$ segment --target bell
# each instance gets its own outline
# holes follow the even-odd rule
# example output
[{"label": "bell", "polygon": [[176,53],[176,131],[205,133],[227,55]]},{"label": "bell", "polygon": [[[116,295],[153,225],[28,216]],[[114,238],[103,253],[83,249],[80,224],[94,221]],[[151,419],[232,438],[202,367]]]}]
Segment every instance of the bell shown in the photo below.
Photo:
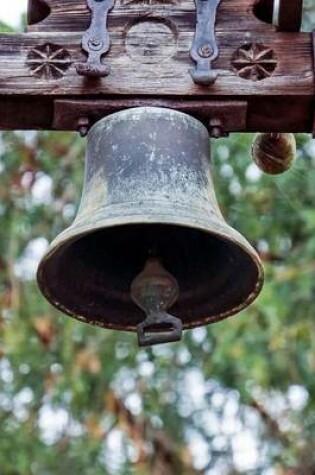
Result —
[{"label": "bell", "polygon": [[54,240],[39,266],[37,277],[41,291],[51,303],[63,312],[82,321],[111,329],[137,331],[140,346],[180,339],[182,330],[219,321],[242,310],[252,302],[260,291],[263,281],[263,268],[257,253],[242,235],[225,223],[218,206],[212,182],[208,131],[198,120],[178,111],[152,107],[140,107],[115,113],[97,122],[89,131],[84,185],[81,203],[74,223]]}]

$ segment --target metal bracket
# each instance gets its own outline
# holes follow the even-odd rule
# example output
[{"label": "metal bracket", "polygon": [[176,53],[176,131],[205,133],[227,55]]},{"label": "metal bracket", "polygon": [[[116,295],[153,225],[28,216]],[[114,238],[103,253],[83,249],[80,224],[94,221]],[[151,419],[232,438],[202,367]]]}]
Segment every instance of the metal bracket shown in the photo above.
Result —
[{"label": "metal bracket", "polygon": [[177,110],[190,115],[198,119],[208,128],[209,132],[212,137],[218,137],[223,136],[230,132],[245,132],[247,129],[247,112],[248,106],[247,101],[233,101],[191,100],[184,101],[179,99],[176,100],[135,98],[131,99],[79,99],[59,99],[55,100],[54,107],[53,128],[56,130],[79,130],[82,135],[86,135],[90,127],[96,122],[104,117],[120,110],[137,107],[151,106],[156,107],[163,107]]},{"label": "metal bracket", "polygon": [[180,341],[182,338],[182,323],[180,319],[165,312],[162,312],[149,314],[144,321],[137,325],[138,342],[139,346],[149,346],[157,344]]},{"label": "metal bracket", "polygon": [[76,63],[76,69],[78,74],[83,76],[94,77],[105,77],[109,75],[110,70],[108,66],[101,63],[101,56],[108,52],[110,45],[109,35],[107,29],[107,19],[108,13],[112,8],[114,6],[115,0],[87,0],[87,4],[92,14],[91,23],[90,27],[84,34],[82,38],[82,49],[88,53],[88,58],[86,63]]},{"label": "metal bracket", "polygon": [[133,98],[135,99],[82,99],[78,100],[74,99],[59,99],[55,100],[54,107],[53,128],[56,130],[79,130],[82,135],[86,135],[90,127],[96,122],[104,117],[120,110],[128,109],[134,107],[143,107],[147,106],[156,107],[165,107],[169,109],[174,109],[190,115],[201,121],[208,129],[211,137],[221,137],[231,132],[245,132],[247,129],[247,112],[248,106],[247,101],[228,101],[190,100],[188,101],[176,100]]},{"label": "metal bracket", "polygon": [[196,69],[190,69],[189,72],[194,82],[199,85],[206,86],[212,85],[216,80],[218,76],[218,73],[212,70],[212,63],[217,57],[219,52],[215,36],[215,27],[217,10],[221,0],[195,0],[196,4],[196,13],[197,17],[196,30],[193,44],[190,53],[191,58],[196,62]]}]

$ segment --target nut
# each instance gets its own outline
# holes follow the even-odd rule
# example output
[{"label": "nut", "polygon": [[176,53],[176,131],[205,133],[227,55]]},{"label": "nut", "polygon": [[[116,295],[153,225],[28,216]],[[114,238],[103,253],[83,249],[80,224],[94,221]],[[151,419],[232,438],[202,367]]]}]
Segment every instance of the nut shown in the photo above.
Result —
[{"label": "nut", "polygon": [[204,58],[209,58],[213,53],[213,49],[210,43],[206,43],[199,47],[198,52],[199,55]]}]

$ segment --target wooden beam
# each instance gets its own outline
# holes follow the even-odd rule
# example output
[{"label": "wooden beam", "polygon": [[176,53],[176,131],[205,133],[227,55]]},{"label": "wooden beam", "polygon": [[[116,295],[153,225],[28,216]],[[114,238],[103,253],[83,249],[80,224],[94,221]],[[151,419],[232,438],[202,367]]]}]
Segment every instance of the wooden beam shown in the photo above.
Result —
[{"label": "wooden beam", "polygon": [[136,107],[151,106],[174,109],[188,114],[200,120],[208,128],[210,133],[215,124],[221,129],[222,134],[229,132],[239,132],[247,130],[247,109],[248,105],[246,101],[226,101],[159,99],[132,98],[134,99],[128,99],[104,100],[100,99],[96,100],[65,100],[59,99],[54,102],[54,111],[53,128],[60,130],[75,130],[82,119],[90,126],[102,118],[115,112],[122,110]]},{"label": "wooden beam", "polygon": [[28,25],[30,25],[38,23],[42,21],[47,17],[48,17],[51,11],[51,10],[49,6],[45,1],[46,0],[29,0],[28,3],[27,15],[27,19]]},{"label": "wooden beam", "polygon": [[[312,132],[314,104],[314,86],[313,47],[312,35],[307,33],[289,33],[277,32],[274,26],[259,20],[255,10],[256,0],[222,0],[219,8],[216,35],[219,51],[218,59],[212,65],[219,74],[217,81],[210,87],[195,85],[188,71],[194,66],[189,54],[195,32],[196,14],[194,0],[117,0],[108,21],[111,44],[110,50],[103,60],[110,66],[110,74],[106,78],[90,79],[78,75],[75,67],[76,63],[86,61],[86,56],[81,47],[82,33],[89,26],[90,14],[85,0],[31,0],[29,6],[29,16],[31,23],[26,34],[14,35],[0,35],[0,128],[43,129],[59,128],[64,129],[71,126],[55,119],[56,101],[104,101],[112,111],[119,110],[124,102],[127,108],[133,99],[139,104],[146,105],[179,103],[182,109],[194,114],[193,101],[201,110],[208,111],[211,103],[233,104],[235,114],[235,103],[241,101],[247,104],[246,125],[242,124],[241,129],[250,131],[301,132]],[[77,115],[72,113],[71,128],[75,128]],[[227,131],[240,130],[229,121]],[[204,120],[211,118],[205,115]]]},{"label": "wooden beam", "polygon": [[[115,5],[109,15],[109,28],[122,27],[128,27],[128,23],[141,20],[141,18],[154,19],[160,18],[160,20],[170,18],[185,25],[188,30],[195,31],[196,8],[194,0],[115,0]],[[31,21],[28,28],[28,32],[58,32],[83,32],[89,26],[90,14],[86,0],[29,0],[29,14]],[[216,31],[271,31],[276,29],[256,17],[255,10],[258,0],[222,0],[218,9]],[[274,0],[263,0],[263,6],[265,2],[269,3]]]},{"label": "wooden beam", "polygon": [[278,27],[279,31],[296,32],[300,31],[302,20],[303,0],[278,0],[279,2]]},{"label": "wooden beam", "polygon": [[253,11],[256,17],[263,22],[270,24],[274,23],[273,22],[274,12],[274,0],[257,0],[254,6]]},{"label": "wooden beam", "polygon": [[[263,33],[251,32],[249,44],[245,33],[218,32],[217,37],[220,53],[213,66],[219,73],[218,81],[211,87],[195,85],[188,72],[193,65],[189,56],[192,34],[178,29],[175,42],[172,43],[171,33],[158,23],[157,31],[152,35],[153,26],[151,22],[147,22],[127,38],[121,30],[117,29],[111,32],[111,48],[105,60],[112,70],[107,78],[88,79],[78,75],[75,68],[76,62],[83,62],[87,59],[80,46],[82,37],[78,34],[41,33],[14,35],[0,35],[0,96],[40,95],[45,96],[97,96],[130,95],[226,97],[238,97],[279,96],[283,98],[301,96],[313,98],[314,92],[314,78],[311,34]],[[261,45],[260,50],[250,52],[256,56],[245,68],[254,70],[265,62],[260,59],[261,50],[265,50],[267,64],[271,55],[275,61],[274,70],[260,78],[242,76],[241,67],[237,61],[240,48],[251,50],[253,45]]]}]

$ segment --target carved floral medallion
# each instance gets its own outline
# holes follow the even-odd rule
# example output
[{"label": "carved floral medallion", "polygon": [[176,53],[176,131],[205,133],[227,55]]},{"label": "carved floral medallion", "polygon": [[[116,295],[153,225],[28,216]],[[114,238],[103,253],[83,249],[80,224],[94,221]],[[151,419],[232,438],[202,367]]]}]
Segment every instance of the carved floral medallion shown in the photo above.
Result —
[{"label": "carved floral medallion", "polygon": [[241,78],[254,81],[262,80],[271,77],[277,66],[277,60],[272,49],[260,43],[250,43],[242,46],[235,52],[232,58],[232,64],[233,68]]},{"label": "carved floral medallion", "polygon": [[32,72],[34,76],[46,79],[58,79],[64,76],[65,72],[68,70],[72,63],[71,57],[68,51],[62,47],[54,44],[47,43],[47,44],[36,47],[29,52],[27,58],[26,63]]}]

